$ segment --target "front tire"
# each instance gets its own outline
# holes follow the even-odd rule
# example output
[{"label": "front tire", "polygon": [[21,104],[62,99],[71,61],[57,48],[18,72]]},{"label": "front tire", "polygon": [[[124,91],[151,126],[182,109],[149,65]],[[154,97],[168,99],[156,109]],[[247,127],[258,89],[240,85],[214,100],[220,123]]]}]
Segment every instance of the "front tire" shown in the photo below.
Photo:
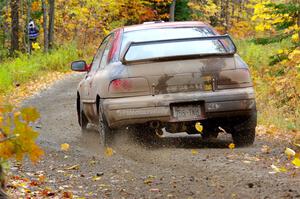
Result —
[{"label": "front tire", "polygon": [[80,108],[79,119],[79,123],[81,128],[81,132],[84,134],[87,132],[88,120],[84,113],[85,112],[81,109],[83,108]]}]

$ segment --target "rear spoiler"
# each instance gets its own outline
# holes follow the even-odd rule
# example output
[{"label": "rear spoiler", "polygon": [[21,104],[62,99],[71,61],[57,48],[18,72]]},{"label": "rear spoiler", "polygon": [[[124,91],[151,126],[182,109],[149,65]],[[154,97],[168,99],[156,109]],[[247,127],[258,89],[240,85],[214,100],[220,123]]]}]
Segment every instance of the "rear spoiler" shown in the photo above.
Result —
[{"label": "rear spoiler", "polygon": [[[215,55],[223,56],[234,55],[237,51],[236,45],[234,43],[231,37],[227,34],[223,35],[218,35],[202,37],[184,38],[177,39],[157,40],[150,41],[134,42],[129,42],[121,54],[121,60],[122,64],[126,65],[127,64],[139,62],[138,63],[165,61],[167,61],[179,59],[187,59],[203,57],[212,56],[217,56]],[[126,60],[126,56],[129,50],[132,46],[137,46],[153,44],[166,43],[170,43],[186,41],[216,40],[220,40],[222,39],[226,39],[230,42],[232,49],[230,52],[222,53],[211,53],[201,54],[181,55],[162,57],[157,57],[153,58],[136,60],[132,61]],[[226,49],[223,42],[222,41],[222,45],[224,46],[224,49]]]}]

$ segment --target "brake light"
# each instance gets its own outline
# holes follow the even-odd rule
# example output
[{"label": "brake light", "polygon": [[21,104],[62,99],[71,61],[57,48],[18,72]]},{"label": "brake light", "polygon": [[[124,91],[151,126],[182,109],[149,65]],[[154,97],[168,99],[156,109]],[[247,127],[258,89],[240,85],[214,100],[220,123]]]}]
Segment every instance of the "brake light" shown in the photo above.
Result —
[{"label": "brake light", "polygon": [[111,84],[110,88],[111,88],[115,91],[123,91],[130,90],[131,86],[131,84],[130,80],[126,79],[116,79],[112,81]]},{"label": "brake light", "polygon": [[112,93],[116,94],[117,93],[128,93],[145,92],[149,92],[149,88],[147,80],[143,78],[124,78],[120,79],[116,79],[111,81],[109,87],[109,92]]},{"label": "brake light", "polygon": [[248,69],[236,69],[234,70],[225,70],[220,72],[218,78],[217,83],[218,89],[232,88],[239,87],[245,87],[252,86],[252,83],[250,73]]}]

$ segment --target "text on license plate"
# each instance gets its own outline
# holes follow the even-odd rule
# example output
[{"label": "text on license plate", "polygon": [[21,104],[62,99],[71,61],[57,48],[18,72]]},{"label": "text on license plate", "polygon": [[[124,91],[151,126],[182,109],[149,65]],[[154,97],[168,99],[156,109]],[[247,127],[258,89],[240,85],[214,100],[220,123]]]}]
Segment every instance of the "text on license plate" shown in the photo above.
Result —
[{"label": "text on license plate", "polygon": [[188,105],[184,106],[173,106],[172,109],[173,117],[179,120],[186,120],[197,119],[201,118],[201,106],[199,105]]}]

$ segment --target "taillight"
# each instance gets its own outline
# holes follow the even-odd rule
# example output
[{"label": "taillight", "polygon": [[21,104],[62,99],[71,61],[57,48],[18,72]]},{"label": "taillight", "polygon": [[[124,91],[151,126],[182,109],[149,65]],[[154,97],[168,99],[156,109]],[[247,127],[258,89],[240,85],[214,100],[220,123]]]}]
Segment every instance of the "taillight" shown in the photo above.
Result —
[{"label": "taillight", "polygon": [[252,86],[252,83],[250,74],[249,70],[245,68],[245,69],[226,70],[220,72],[217,79],[217,88],[220,89],[232,88],[241,87],[247,87]]},{"label": "taillight", "polygon": [[112,81],[110,85],[110,91],[116,91],[120,92],[129,91],[131,88],[131,81],[127,79],[116,79]]},{"label": "taillight", "polygon": [[121,93],[128,93],[145,92],[149,92],[149,88],[147,80],[143,78],[124,78],[120,79],[116,79],[111,81],[109,87],[109,93],[114,93],[112,94]]}]

